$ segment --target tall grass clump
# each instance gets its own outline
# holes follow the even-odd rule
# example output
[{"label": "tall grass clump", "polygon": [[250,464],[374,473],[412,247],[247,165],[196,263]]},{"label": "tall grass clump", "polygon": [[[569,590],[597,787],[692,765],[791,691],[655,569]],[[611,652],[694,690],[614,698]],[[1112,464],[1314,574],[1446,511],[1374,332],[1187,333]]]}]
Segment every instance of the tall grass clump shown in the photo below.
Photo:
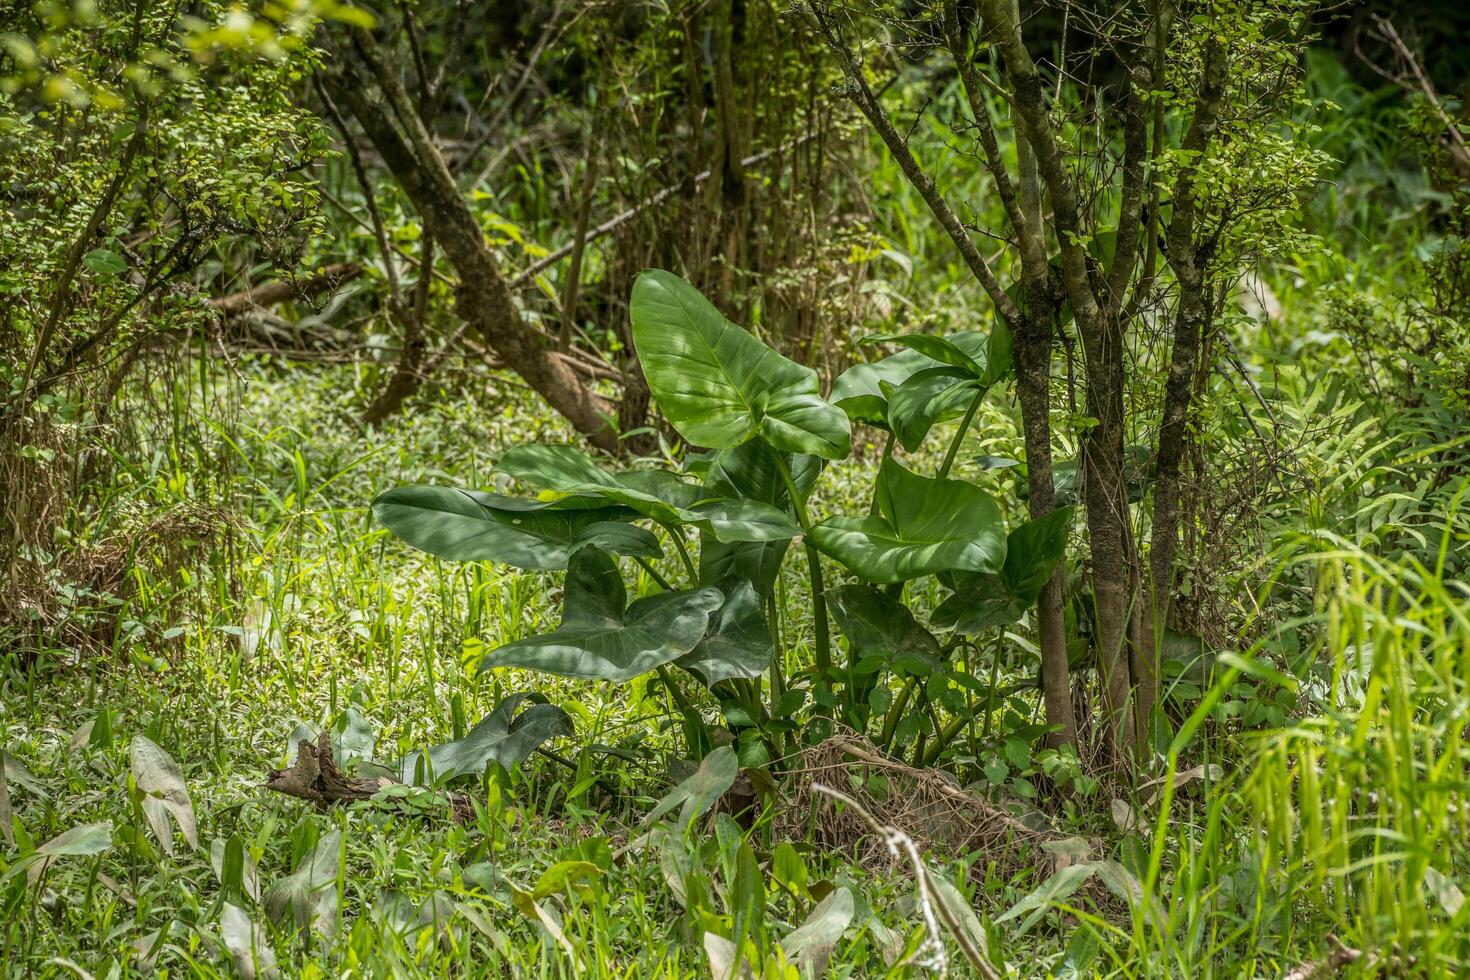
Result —
[{"label": "tall grass clump", "polygon": [[1461,888],[1470,855],[1470,825],[1465,808],[1470,768],[1470,594],[1465,583],[1444,578],[1445,560],[1455,543],[1451,520],[1433,568],[1410,559],[1391,565],[1359,552],[1343,551],[1318,556],[1319,662],[1302,692],[1312,710],[1296,723],[1263,739],[1247,783],[1265,868],[1290,887],[1303,914],[1326,923],[1346,943],[1400,971],[1462,975],[1467,966],[1466,906]]}]

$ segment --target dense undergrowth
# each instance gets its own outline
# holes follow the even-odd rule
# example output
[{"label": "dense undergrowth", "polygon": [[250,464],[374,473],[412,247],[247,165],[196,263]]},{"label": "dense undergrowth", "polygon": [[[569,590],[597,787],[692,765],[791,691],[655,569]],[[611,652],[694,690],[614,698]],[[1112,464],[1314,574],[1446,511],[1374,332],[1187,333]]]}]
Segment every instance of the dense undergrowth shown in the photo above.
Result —
[{"label": "dense undergrowth", "polygon": [[[511,669],[476,670],[485,651],[556,626],[561,580],[496,566],[441,562],[402,546],[375,520],[367,504],[385,488],[411,482],[505,489],[492,470],[514,444],[574,442],[575,435],[510,375],[474,366],[445,374],[384,426],[363,430],[350,408],[370,399],[386,369],[371,359],[327,367],[194,352],[139,385],[112,424],[106,467],[81,460],[49,562],[36,562],[34,618],[5,634],[0,783],[0,965],[14,975],[695,976],[719,969],[736,947],[772,978],[828,963],[826,976],[984,975],[1041,976],[1454,976],[1470,971],[1470,815],[1465,808],[1470,712],[1470,437],[1455,315],[1423,301],[1439,250],[1454,246],[1416,169],[1398,156],[1403,110],[1314,57],[1307,88],[1323,124],[1312,136],[1344,169],[1303,214],[1318,242],[1257,271],[1225,322],[1229,341],[1203,389],[1197,435],[1215,450],[1196,534],[1184,542],[1190,576],[1162,701],[1167,719],[1148,780],[1067,765],[1034,745],[1036,644],[1026,621],[989,649],[990,688],[1011,691],[967,748],[945,758],[952,779],[1017,824],[968,853],[926,848],[930,888],[921,887],[908,856],[813,828],[789,786],[740,819],[709,805],[729,786],[690,765],[680,705],[653,679],[597,686]],[[434,792],[392,787],[377,800],[320,811],[262,788],[304,730],[333,732],[339,754],[388,761],[462,737],[509,696],[532,691],[568,712],[573,733],[462,788],[475,802],[459,823]],[[870,301],[844,341],[898,326],[953,332],[982,319],[981,302],[891,162],[877,154],[871,248],[854,257]],[[1001,491],[1011,478],[978,462],[1023,455],[1013,407],[998,396],[980,407],[957,464]],[[884,445],[879,432],[857,430],[854,456],[825,470],[813,497],[829,510],[860,511]],[[808,660],[813,608],[805,577],[789,562],[776,593],[793,660]],[[892,788],[870,770],[839,768],[832,788],[881,808]],[[1075,455],[1082,418],[1075,408],[1056,428],[1058,456]],[[952,135],[939,125],[912,138],[942,162]],[[694,708],[716,726],[721,705],[691,686]],[[701,806],[683,802],[702,785],[717,788]],[[909,597],[926,610],[939,601],[934,588]],[[1406,355],[1385,338],[1424,338]],[[928,844],[919,821],[899,828]]]}]

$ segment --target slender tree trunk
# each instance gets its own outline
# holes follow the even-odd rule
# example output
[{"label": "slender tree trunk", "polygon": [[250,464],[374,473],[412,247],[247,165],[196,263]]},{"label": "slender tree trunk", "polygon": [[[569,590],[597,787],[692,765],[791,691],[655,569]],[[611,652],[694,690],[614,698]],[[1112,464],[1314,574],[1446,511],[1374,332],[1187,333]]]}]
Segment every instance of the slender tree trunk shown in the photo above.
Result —
[{"label": "slender tree trunk", "polygon": [[338,75],[327,80],[335,99],[347,105],[434,235],[446,257],[459,273],[455,312],[479,332],[487,345],[596,447],[614,453],[618,448],[614,407],[587,386],[523,319],[497,260],[422,121],[396,76],[383,60],[370,34],[356,29],[351,34],[351,50],[338,50]]}]

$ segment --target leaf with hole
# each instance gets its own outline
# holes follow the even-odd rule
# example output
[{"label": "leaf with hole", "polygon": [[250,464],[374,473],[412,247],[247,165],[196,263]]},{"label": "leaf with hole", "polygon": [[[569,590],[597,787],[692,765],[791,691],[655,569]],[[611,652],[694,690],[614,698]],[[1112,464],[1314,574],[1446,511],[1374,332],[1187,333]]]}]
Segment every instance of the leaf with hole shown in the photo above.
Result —
[{"label": "leaf with hole", "polygon": [[630,305],[633,337],[649,388],[666,418],[691,443],[716,449],[733,449],[758,434],[778,450],[813,454],[830,459],[844,458],[851,451],[848,416],[820,396],[817,372],[787,359],[729,320],[689,283],[664,270],[646,270],[636,279]]},{"label": "leaf with hole", "polygon": [[716,588],[663,592],[628,603],[624,585],[614,559],[596,548],[583,548],[572,555],[567,575],[562,625],[555,631],[506,644],[483,658],[479,668],[514,666],[573,677],[624,682],[691,652],[704,636],[713,613],[724,603],[724,595]]}]

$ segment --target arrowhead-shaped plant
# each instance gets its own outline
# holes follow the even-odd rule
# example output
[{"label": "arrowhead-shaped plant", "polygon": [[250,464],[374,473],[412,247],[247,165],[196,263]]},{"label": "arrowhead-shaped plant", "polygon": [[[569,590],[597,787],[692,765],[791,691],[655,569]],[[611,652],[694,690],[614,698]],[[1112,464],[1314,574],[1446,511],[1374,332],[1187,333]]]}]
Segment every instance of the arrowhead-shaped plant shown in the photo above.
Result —
[{"label": "arrowhead-shaped plant", "polygon": [[844,413],[821,397],[817,372],[787,359],[729,320],[688,282],[663,270],[646,270],[635,281],[630,307],[634,342],[651,391],[668,421],[691,443],[715,449],[733,449],[757,435],[779,451],[813,454],[828,459],[844,458],[850,450],[849,421]]},{"label": "arrowhead-shaped plant", "polygon": [[704,637],[712,614],[722,606],[725,597],[719,589],[709,588],[663,592],[628,603],[626,590],[616,563],[607,553],[587,546],[572,555],[565,585],[565,601],[562,624],[553,632],[512,642],[485,656],[480,668],[514,666],[578,678],[625,682],[693,651]]},{"label": "arrowhead-shaped plant", "polygon": [[812,537],[818,547],[869,582],[894,583],[944,571],[998,572],[1003,562],[1007,543],[999,507],[985,491],[960,480],[921,477],[889,458],[882,465],[875,489],[876,512],[866,517],[832,517],[813,526]]}]

